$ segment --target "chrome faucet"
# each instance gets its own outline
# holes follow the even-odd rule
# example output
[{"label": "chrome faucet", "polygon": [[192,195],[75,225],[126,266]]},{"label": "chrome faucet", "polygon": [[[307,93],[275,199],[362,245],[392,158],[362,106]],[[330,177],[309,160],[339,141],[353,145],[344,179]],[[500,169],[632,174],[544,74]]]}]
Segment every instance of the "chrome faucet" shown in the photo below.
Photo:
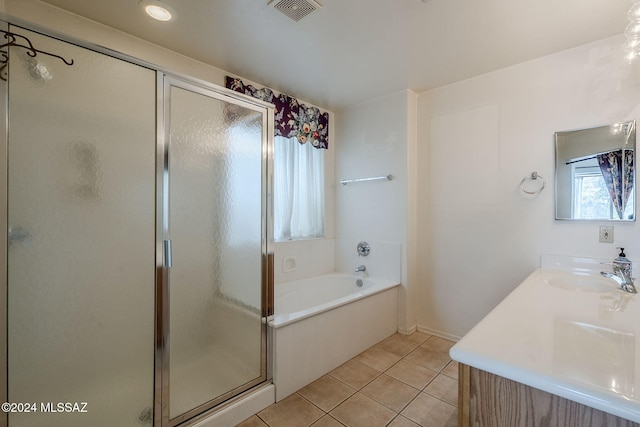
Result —
[{"label": "chrome faucet", "polygon": [[366,267],[365,265],[362,265],[358,266],[355,270],[356,274],[358,272],[362,272],[366,271]]},{"label": "chrome faucet", "polygon": [[621,290],[630,293],[638,293],[633,283],[634,279],[630,275],[629,270],[623,266],[613,263],[613,273],[607,272],[601,272],[602,276],[610,278],[617,282]]}]

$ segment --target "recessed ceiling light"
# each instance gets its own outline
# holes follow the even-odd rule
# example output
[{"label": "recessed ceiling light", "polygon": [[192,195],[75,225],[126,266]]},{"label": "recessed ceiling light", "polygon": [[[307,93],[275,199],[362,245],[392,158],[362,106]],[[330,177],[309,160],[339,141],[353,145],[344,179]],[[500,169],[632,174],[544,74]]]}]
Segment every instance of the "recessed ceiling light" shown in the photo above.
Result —
[{"label": "recessed ceiling light", "polygon": [[168,5],[157,0],[142,0],[138,3],[150,17],[157,20],[166,22],[167,21],[174,20],[176,17],[176,13],[174,9]]}]

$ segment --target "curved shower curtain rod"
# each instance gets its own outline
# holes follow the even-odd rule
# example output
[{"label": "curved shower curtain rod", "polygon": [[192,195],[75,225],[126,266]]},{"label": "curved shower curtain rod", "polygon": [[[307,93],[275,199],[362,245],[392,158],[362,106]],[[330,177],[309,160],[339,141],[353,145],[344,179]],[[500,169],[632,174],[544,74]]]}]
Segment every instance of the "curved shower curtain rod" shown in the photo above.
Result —
[{"label": "curved shower curtain rod", "polygon": [[[11,47],[19,47],[25,49],[28,56],[35,58],[39,53],[59,59],[67,65],[70,66],[74,64],[74,59],[68,60],[59,55],[41,50],[35,48],[30,40],[25,36],[7,31],[1,29],[0,31],[7,42],[0,45],[0,79],[7,82],[7,76],[6,69],[9,63],[8,48]],[[26,44],[22,44],[17,40],[19,39]]]}]

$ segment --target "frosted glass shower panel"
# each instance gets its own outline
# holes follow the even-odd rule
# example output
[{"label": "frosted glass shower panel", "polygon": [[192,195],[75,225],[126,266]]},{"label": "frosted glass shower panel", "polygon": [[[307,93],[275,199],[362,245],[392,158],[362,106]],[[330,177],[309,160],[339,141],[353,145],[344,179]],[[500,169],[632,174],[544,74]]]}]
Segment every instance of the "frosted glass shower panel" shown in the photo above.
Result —
[{"label": "frosted glass shower panel", "polygon": [[216,97],[212,93],[193,91],[171,85],[170,91],[169,200],[169,231],[173,249],[169,283],[170,291],[170,419],[174,418],[208,402],[219,400],[263,376],[261,303],[263,228],[263,113]]},{"label": "frosted glass shower panel", "polygon": [[[154,385],[155,173],[156,146],[155,129],[155,72],[142,67],[34,33],[13,29],[26,35],[37,48],[74,60],[73,67],[46,55],[28,56],[23,49],[11,48],[9,65],[8,216],[9,233],[8,272],[8,397],[11,402],[36,402],[37,413],[9,414],[9,427],[63,426],[76,427],[151,426]],[[42,413],[41,403],[86,403],[86,413]]]}]

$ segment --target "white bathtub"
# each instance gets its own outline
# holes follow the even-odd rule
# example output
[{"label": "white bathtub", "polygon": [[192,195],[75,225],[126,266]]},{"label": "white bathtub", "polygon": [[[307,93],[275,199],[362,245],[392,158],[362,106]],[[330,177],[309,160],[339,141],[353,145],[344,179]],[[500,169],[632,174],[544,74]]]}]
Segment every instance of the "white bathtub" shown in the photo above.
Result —
[{"label": "white bathtub", "polygon": [[[334,369],[351,358],[397,331],[397,282],[381,278],[364,278],[336,273],[275,285],[274,314],[269,321],[272,333],[274,352],[273,375],[276,391],[276,401],[280,400]],[[363,286],[357,286],[358,279],[363,280]]]}]

